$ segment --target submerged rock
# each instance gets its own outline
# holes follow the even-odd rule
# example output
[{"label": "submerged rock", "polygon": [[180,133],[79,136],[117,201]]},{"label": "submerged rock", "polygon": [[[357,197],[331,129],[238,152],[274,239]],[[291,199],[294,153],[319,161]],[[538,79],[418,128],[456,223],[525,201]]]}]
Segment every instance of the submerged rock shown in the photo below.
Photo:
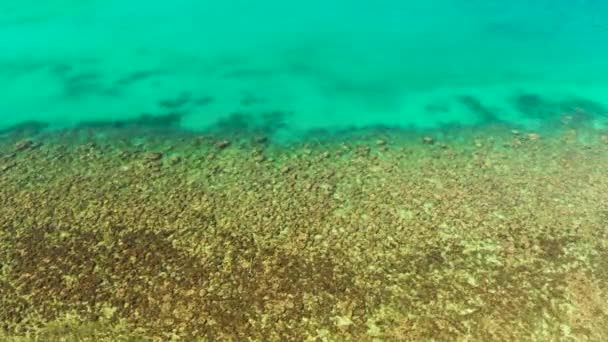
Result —
[{"label": "submerged rock", "polygon": [[18,151],[22,151],[33,148],[35,145],[33,141],[28,139],[27,139],[19,141],[15,145],[15,150]]},{"label": "submerged rock", "polygon": [[118,155],[120,159],[124,160],[129,158],[131,155],[131,153],[130,152],[126,150],[121,150]]},{"label": "submerged rock", "polygon": [[252,140],[257,144],[264,144],[268,142],[268,137],[266,136],[257,136]]},{"label": "submerged rock", "polygon": [[151,152],[146,155],[145,159],[149,161],[157,161],[163,158],[163,154],[159,152]]},{"label": "submerged rock", "polygon": [[266,159],[267,158],[263,155],[258,155],[254,157],[254,160],[259,163],[262,162],[264,162]]},{"label": "submerged rock", "polygon": [[230,141],[226,140],[221,140],[223,141],[219,141],[214,144],[216,148],[223,149],[227,147],[231,144]]},{"label": "submerged rock", "polygon": [[11,163],[3,165],[0,166],[0,172],[4,172],[9,170],[16,166],[16,163],[12,162],[14,163]]},{"label": "submerged rock", "polygon": [[359,146],[356,151],[356,155],[366,157],[364,156],[369,156],[369,155],[371,152],[371,148],[368,146]]}]

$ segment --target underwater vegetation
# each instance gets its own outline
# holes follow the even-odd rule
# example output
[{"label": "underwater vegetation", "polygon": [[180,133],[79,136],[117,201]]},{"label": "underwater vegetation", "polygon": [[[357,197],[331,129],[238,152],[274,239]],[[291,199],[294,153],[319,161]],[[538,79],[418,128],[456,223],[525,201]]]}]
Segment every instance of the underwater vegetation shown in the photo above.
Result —
[{"label": "underwater vegetation", "polygon": [[550,101],[536,94],[521,94],[514,98],[515,107],[522,113],[528,116],[541,119],[554,118],[559,114],[566,113],[574,113],[579,114],[578,120],[590,119],[597,117],[608,117],[608,108],[601,104],[591,100],[575,98],[559,101]]},{"label": "underwater vegetation", "polygon": [[183,114],[177,113],[169,113],[171,114],[159,115],[141,114],[140,116],[134,119],[130,119],[111,121],[85,121],[80,123],[76,128],[123,128],[131,126],[136,127],[149,127],[147,128],[156,127],[166,129],[173,127],[177,127],[182,118]]},{"label": "underwater vegetation", "polygon": [[0,135],[8,134],[15,135],[22,135],[20,136],[27,135],[25,136],[37,135],[50,125],[47,123],[35,121],[26,121],[21,123],[17,124],[1,129],[0,130]]},{"label": "underwater vegetation", "polygon": [[599,341],[606,335],[608,284],[607,210],[605,205],[608,132],[574,129],[565,124],[563,130],[547,136],[502,125],[421,132],[382,127],[314,138],[288,145],[273,144],[249,133],[280,126],[286,113],[271,113],[255,127],[242,113],[218,124],[217,133],[174,132],[158,136],[149,117],[118,125],[98,127],[95,135],[81,135],[85,127],[40,135],[24,140],[16,136],[0,140],[0,266],[0,334],[8,339],[19,336],[51,340],[63,337],[75,340],[166,339],[350,340],[457,340],[551,340],[565,336]]},{"label": "underwater vegetation", "polygon": [[286,121],[290,115],[290,112],[280,111],[272,111],[258,114],[243,112],[236,112],[223,119],[218,120],[215,124],[210,127],[208,131],[223,136],[234,136],[238,137],[247,136],[264,136],[271,137],[278,131],[287,127]]},{"label": "underwater vegetation", "polygon": [[459,96],[459,101],[464,105],[471,111],[478,115],[482,121],[482,122],[486,124],[491,123],[496,123],[501,121],[494,113],[494,111],[488,108],[481,103],[479,99],[471,96]]},{"label": "underwater vegetation", "polygon": [[[278,133],[291,131],[294,120],[298,118],[292,110],[280,110],[264,109],[265,99],[249,91],[242,91],[239,104],[234,111],[220,116],[205,127],[190,129],[183,123],[184,119],[198,116],[214,115],[215,111],[209,107],[219,101],[216,97],[209,95],[196,95],[189,91],[183,91],[172,97],[166,97],[156,101],[156,110],[133,117],[121,119],[82,120],[74,124],[74,128],[99,128],[110,127],[119,128],[127,126],[167,128],[197,132],[211,132],[227,135],[239,135],[245,133],[272,136]],[[457,96],[450,101],[431,103],[427,104],[420,115],[439,117],[450,114],[456,105],[460,105],[476,117],[476,123],[462,123],[457,118],[443,122],[434,130],[449,130],[453,128],[474,127],[482,127],[496,125],[504,125],[511,126],[515,129],[521,129],[524,125],[504,115],[510,110],[514,110],[522,116],[537,121],[537,129],[551,131],[561,128],[565,119],[571,125],[588,126],[605,122],[608,118],[608,107],[599,102],[575,96],[570,96],[559,99],[550,99],[537,94],[521,92],[507,99],[513,108],[504,108],[485,105],[479,97],[468,95]],[[374,128],[413,131],[425,131],[414,124],[404,125],[398,123],[388,124],[375,124],[310,128],[297,133],[301,138],[315,136],[339,135],[343,132],[352,132],[356,130],[369,130]],[[52,126],[51,122],[27,121],[6,127],[0,130],[0,134],[23,132],[37,134]]]}]

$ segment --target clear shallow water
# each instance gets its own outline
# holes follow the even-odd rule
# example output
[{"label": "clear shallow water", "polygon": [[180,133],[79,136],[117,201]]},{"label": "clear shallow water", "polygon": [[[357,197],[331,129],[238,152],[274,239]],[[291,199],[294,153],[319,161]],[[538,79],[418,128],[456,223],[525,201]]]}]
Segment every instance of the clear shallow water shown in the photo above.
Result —
[{"label": "clear shallow water", "polygon": [[598,1],[475,1],[447,0],[402,2],[387,0],[374,2],[354,1],[312,1],[293,3],[274,1],[231,1],[226,4],[192,1],[49,0],[45,2],[27,1],[0,5],[0,39],[4,44],[0,56],[0,129],[29,120],[43,121],[59,128],[84,121],[129,120],[144,114],[165,115],[178,112],[183,128],[203,129],[235,113],[256,116],[279,111],[286,125],[274,133],[292,136],[310,129],[376,125],[434,128],[450,123],[467,125],[500,121],[540,130],[550,118],[569,112],[586,112],[596,126],[602,126],[608,106],[608,5]]},{"label": "clear shallow water", "polygon": [[[229,5],[183,0],[164,2],[80,0],[0,2],[0,255],[0,340],[25,335],[37,340],[81,339],[103,341],[204,337],[208,340],[422,340],[537,341],[565,339],[603,341],[608,334],[608,211],[606,197],[608,190],[608,63],[607,4],[591,1],[441,1],[311,2],[229,1]],[[75,127],[86,128],[35,135],[36,126]],[[395,126],[412,130],[347,129],[372,125]],[[310,138],[283,146],[278,138],[301,138]],[[211,134],[173,130],[176,125],[191,130],[212,130]]]}]

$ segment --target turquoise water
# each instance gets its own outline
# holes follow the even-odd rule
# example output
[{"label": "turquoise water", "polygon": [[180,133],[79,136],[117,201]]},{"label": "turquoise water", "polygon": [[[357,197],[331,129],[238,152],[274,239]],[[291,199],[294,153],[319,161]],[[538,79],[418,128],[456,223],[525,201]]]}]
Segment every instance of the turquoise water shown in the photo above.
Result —
[{"label": "turquoise water", "polygon": [[244,340],[261,341],[608,341],[608,0],[319,0],[297,1],[259,0],[0,0],[0,341]]},{"label": "turquoise water", "polygon": [[608,4],[597,0],[559,1],[466,1],[462,0],[368,1],[245,1],[212,2],[188,0],[158,1],[78,0],[25,0],[0,3],[0,130],[27,121],[41,121],[53,127],[73,126],[84,121],[133,120],[145,115],[179,118],[179,125],[188,129],[205,129],[237,113],[248,119],[269,116],[282,122],[273,133],[292,137],[312,129],[376,125],[422,128],[436,128],[447,124],[472,125],[500,122],[541,130],[550,120],[566,113],[583,113],[593,127],[603,127],[608,113]]}]

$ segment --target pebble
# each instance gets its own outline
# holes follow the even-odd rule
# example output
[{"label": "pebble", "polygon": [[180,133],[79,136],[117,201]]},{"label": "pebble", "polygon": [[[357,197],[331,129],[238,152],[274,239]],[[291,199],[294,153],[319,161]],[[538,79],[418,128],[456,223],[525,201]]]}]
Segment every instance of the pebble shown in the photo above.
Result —
[{"label": "pebble", "polygon": [[157,161],[163,158],[163,154],[159,152],[151,152],[146,155],[146,160],[151,161]]},{"label": "pebble", "polygon": [[119,158],[123,159],[123,160],[128,158],[130,155],[129,151],[123,150],[119,153]]},{"label": "pebble", "polygon": [[7,164],[0,166],[0,172],[3,172],[8,170],[16,166],[16,164],[14,163],[10,163],[8,164]]},{"label": "pebble", "polygon": [[34,146],[34,142],[32,140],[26,139],[27,140],[22,140],[16,143],[15,146],[16,151],[23,151],[31,148]]},{"label": "pebble", "polygon": [[511,148],[512,147],[516,148],[521,146],[522,145],[522,141],[519,139],[515,138],[515,140],[514,138],[511,144]]},{"label": "pebble", "polygon": [[285,174],[291,171],[293,169],[289,166],[285,166],[281,168],[281,173],[284,174]]},{"label": "pebble", "polygon": [[255,161],[259,163],[265,161],[266,159],[267,158],[263,155],[259,155],[255,157]]},{"label": "pebble", "polygon": [[226,140],[222,140],[215,143],[215,147],[220,148],[218,149],[223,149],[229,146],[230,145],[230,141]]},{"label": "pebble", "polygon": [[371,150],[371,148],[367,146],[361,146],[357,148],[357,154],[360,156],[367,156],[370,154]]}]

